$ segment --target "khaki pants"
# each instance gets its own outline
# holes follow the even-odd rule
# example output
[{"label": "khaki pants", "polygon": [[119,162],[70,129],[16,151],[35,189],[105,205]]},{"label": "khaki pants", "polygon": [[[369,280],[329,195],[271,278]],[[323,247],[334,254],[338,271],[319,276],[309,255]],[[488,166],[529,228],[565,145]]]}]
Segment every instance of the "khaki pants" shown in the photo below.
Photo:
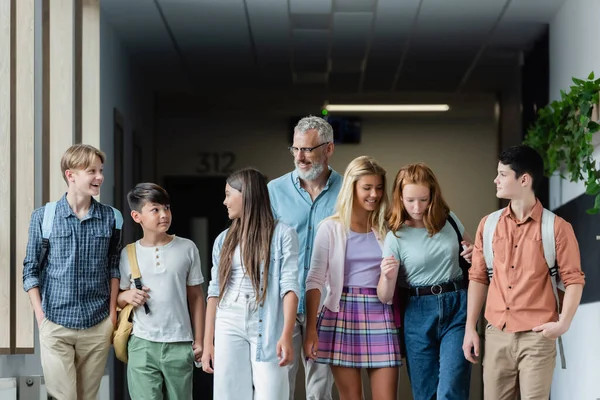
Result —
[{"label": "khaki pants", "polygon": [[556,359],[556,341],[545,337],[539,332],[530,331],[513,333],[502,331],[488,324],[485,336],[485,350],[483,364],[484,400],[508,400],[517,399],[520,392],[521,400],[548,400]]},{"label": "khaki pants", "polygon": [[97,325],[85,330],[79,330],[69,329],[45,319],[39,327],[39,334],[41,354],[41,362],[48,394],[59,400],[96,400],[99,388],[106,364],[113,330],[113,325],[109,317]]}]

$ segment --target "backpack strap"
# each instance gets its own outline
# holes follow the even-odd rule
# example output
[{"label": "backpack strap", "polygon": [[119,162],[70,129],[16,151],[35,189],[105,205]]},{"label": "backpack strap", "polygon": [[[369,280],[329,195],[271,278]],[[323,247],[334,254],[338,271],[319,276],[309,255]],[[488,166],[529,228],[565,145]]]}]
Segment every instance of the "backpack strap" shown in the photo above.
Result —
[{"label": "backpack strap", "polygon": [[115,220],[115,229],[120,230],[122,230],[122,227],[124,222],[123,217],[120,211],[117,209],[111,206],[110,206],[113,211],[114,216]]},{"label": "backpack strap", "polygon": [[[136,242],[129,244],[126,247],[129,264],[131,273],[131,277],[134,281],[135,286],[137,290],[142,290],[143,286],[141,282],[141,276],[137,259],[136,246]],[[150,309],[146,303],[144,303],[144,307],[146,314],[150,314]]]},{"label": "backpack strap", "polygon": [[447,220],[453,228],[457,236],[458,242],[458,252],[459,266],[461,269],[463,276],[463,280],[468,287],[469,280],[468,271],[470,267],[469,263],[462,257],[460,255],[462,248],[462,242],[463,238],[461,233],[456,222],[452,217],[449,212]]},{"label": "backpack strap", "polygon": [[504,210],[505,209],[500,209],[488,215],[488,216],[484,225],[483,234],[483,253],[487,268],[488,277],[491,281],[493,274],[493,260],[494,256],[493,251],[493,246],[492,244],[495,231],[500,217]]},{"label": "backpack strap", "polygon": [[38,261],[38,264],[41,268],[47,257],[49,248],[49,238],[51,234],[54,220],[57,202],[48,202],[44,208],[44,214],[42,224],[42,245]]},{"label": "backpack strap", "polygon": [[[556,247],[554,227],[555,219],[555,214],[544,208],[542,215],[542,242],[544,254],[549,270],[550,278],[552,284],[552,288],[555,298],[558,312],[560,313],[560,298],[558,292],[559,289],[564,290],[564,285],[561,280],[556,262]],[[566,360],[564,352],[562,337],[558,337],[557,341],[561,364],[561,369],[566,369]]]},{"label": "backpack strap", "polygon": [[117,209],[111,206],[108,206],[112,209],[114,217],[114,224],[110,241],[108,254],[110,258],[112,256],[119,257],[120,253],[121,240],[123,223],[123,218],[121,212]]}]

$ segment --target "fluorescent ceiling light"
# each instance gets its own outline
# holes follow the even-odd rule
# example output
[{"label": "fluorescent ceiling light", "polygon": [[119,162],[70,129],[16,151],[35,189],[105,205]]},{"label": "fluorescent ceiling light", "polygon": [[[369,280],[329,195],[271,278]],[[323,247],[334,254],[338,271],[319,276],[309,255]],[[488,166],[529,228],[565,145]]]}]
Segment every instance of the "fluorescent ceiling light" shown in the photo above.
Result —
[{"label": "fluorescent ceiling light", "polygon": [[378,105],[358,104],[326,104],[323,108],[330,112],[405,112],[444,112],[450,109],[449,105],[445,104],[399,104],[395,105],[389,104],[390,105],[382,104]]}]

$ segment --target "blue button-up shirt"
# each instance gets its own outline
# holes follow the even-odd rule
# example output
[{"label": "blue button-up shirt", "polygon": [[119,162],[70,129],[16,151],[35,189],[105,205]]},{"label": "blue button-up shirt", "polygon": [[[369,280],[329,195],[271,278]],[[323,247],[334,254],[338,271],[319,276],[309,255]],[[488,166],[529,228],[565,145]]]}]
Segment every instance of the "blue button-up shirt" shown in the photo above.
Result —
[{"label": "blue button-up shirt", "polygon": [[305,293],[306,279],[310,265],[314,239],[318,225],[323,219],[333,214],[342,182],[342,175],[330,168],[331,173],[325,187],[314,201],[306,190],[302,188],[298,174],[295,170],[268,183],[270,198],[275,218],[294,228],[298,235],[300,249],[298,260],[299,275],[298,275],[301,292],[298,310],[298,314],[304,314],[305,306]]},{"label": "blue button-up shirt", "polygon": [[[265,302],[258,307],[258,331],[256,355],[256,361],[272,362],[277,360],[277,343],[281,336],[284,327],[283,298],[288,292],[292,291],[299,297],[300,293],[297,276],[298,244],[297,236],[294,230],[282,223],[277,223],[271,242],[271,258],[269,267]],[[219,271],[220,253],[228,230],[224,230],[216,239],[213,247],[212,258],[211,279],[208,290],[208,298],[220,296]],[[264,280],[261,278],[260,289],[263,290]],[[264,269],[264,264],[261,264],[261,277]]]},{"label": "blue button-up shirt", "polygon": [[42,268],[38,262],[42,245],[42,224],[44,213],[44,206],[35,210],[31,216],[26,256],[24,261],[23,280],[24,290],[28,291],[36,286],[40,288],[43,310],[47,319],[62,326],[73,329],[86,329],[96,325],[108,317],[110,301],[110,278],[120,278],[119,267],[119,244],[110,256],[109,251],[115,220],[112,208],[102,204],[93,199],[87,215],[80,221],[69,205],[65,195],[57,202],[52,231],[49,238],[49,247],[47,261]]}]

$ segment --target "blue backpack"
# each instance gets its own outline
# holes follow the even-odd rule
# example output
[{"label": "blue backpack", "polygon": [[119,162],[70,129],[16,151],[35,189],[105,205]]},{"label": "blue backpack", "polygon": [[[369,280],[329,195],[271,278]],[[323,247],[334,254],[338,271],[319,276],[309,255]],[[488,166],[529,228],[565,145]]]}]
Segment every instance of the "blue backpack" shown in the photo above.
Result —
[{"label": "blue backpack", "polygon": [[[48,253],[50,242],[48,241],[52,231],[57,202],[48,202],[45,206],[42,227],[42,247],[38,263],[39,261],[40,268],[46,260]],[[123,223],[123,218],[121,212],[111,206],[114,214],[115,221],[115,225],[113,228],[109,250],[109,255],[115,255],[118,250],[118,245],[121,240],[121,234]]]}]

